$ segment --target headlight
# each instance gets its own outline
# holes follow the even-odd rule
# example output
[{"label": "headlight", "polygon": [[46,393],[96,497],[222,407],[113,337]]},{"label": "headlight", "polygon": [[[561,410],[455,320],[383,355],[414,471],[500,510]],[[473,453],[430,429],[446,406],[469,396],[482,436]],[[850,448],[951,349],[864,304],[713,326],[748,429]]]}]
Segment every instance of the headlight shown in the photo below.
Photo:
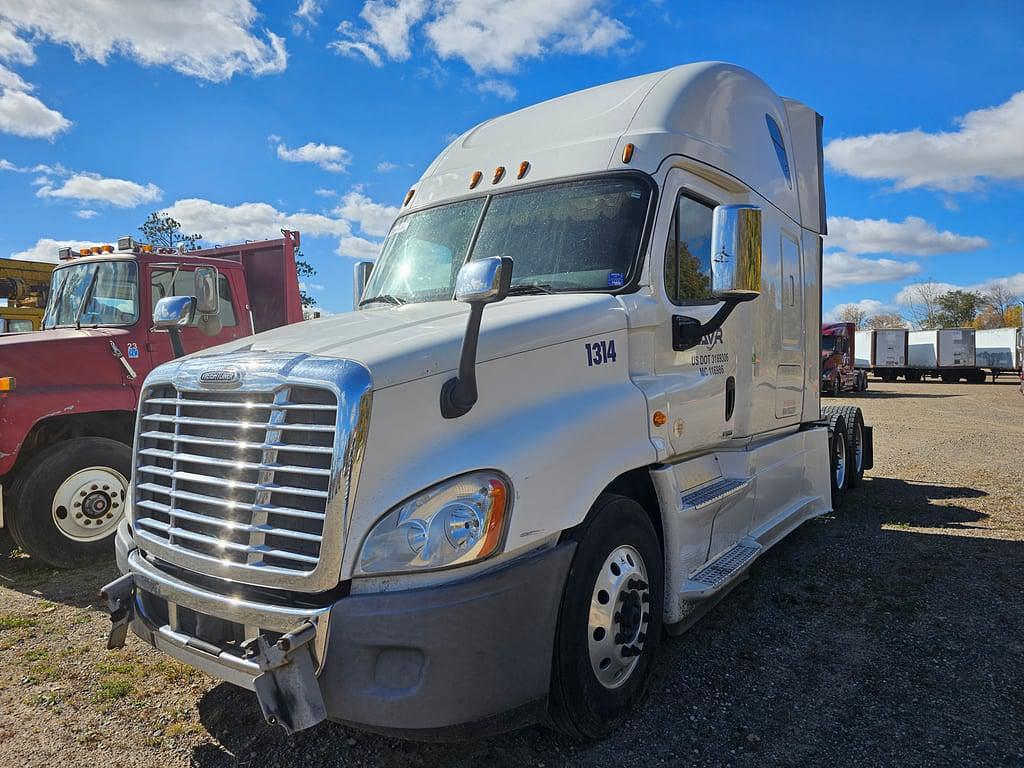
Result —
[{"label": "headlight", "polygon": [[510,489],[507,481],[497,473],[481,471],[448,480],[408,500],[388,513],[376,523],[365,540],[360,554],[359,571],[364,574],[427,570],[464,564],[490,556],[501,547],[509,507]]}]

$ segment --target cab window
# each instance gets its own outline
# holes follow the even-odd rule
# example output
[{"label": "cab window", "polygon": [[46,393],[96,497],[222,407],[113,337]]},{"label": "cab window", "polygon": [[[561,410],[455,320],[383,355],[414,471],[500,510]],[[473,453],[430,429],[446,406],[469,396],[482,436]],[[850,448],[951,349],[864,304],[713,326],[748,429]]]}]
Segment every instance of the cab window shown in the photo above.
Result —
[{"label": "cab window", "polygon": [[[193,295],[195,289],[194,274],[191,270],[155,269],[152,275],[152,303],[154,307],[157,301],[168,296],[186,296]],[[224,327],[232,327],[237,325],[237,321],[228,280],[224,274],[218,274],[218,291],[220,298],[220,307],[219,318]],[[193,322],[193,327],[198,321],[198,316]],[[171,283],[173,277],[173,287]]]},{"label": "cab window", "polygon": [[681,193],[677,199],[666,250],[665,265],[665,285],[668,298],[676,305],[711,300],[711,239],[713,207]]}]

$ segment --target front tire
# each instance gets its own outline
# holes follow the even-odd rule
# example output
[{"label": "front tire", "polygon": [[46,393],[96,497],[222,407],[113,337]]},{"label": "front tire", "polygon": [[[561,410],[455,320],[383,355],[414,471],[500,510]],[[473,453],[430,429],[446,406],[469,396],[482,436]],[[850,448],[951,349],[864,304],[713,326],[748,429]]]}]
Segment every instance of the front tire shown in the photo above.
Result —
[{"label": "front tire", "polygon": [[11,505],[7,518],[11,534],[17,544],[33,557],[57,568],[79,567],[112,552],[111,542],[125,510],[131,466],[131,451],[127,445],[107,438],[83,437],[60,442],[47,448],[31,459],[21,472],[12,490]]},{"label": "front tire", "polygon": [[549,706],[551,721],[558,729],[575,738],[597,740],[609,735],[627,716],[645,692],[661,634],[663,599],[663,564],[659,540],[647,514],[639,504],[629,498],[608,494],[600,496],[577,535],[578,545],[565,585],[556,633]]}]

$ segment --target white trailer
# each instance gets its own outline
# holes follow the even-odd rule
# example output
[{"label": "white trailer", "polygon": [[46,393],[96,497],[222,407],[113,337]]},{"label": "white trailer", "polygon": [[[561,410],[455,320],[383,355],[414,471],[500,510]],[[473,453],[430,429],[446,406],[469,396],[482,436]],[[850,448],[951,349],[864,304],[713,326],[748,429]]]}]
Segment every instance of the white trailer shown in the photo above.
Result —
[{"label": "white trailer", "polygon": [[859,369],[871,372],[886,381],[895,381],[900,374],[905,375],[908,364],[908,329],[877,329],[875,330],[857,331],[855,335],[855,365]]},{"label": "white trailer", "polygon": [[[441,153],[407,194],[354,312],[295,324],[157,367],[141,388],[129,519],[116,536],[120,578],[104,589],[114,620],[108,645],[122,645],[129,628],[148,643],[217,677],[254,690],[267,721],[295,731],[328,719],[421,738],[449,729],[488,731],[544,718],[577,737],[599,738],[623,721],[648,684],[663,626],[681,632],[736,584],[765,552],[806,520],[830,512],[871,463],[872,436],[858,408],[820,408],[821,239],[825,231],[821,116],[799,102],[782,99],[752,73],[733,65],[703,62],[596,87],[489,120],[463,134]],[[188,316],[186,304],[160,308],[161,328]]]},{"label": "white trailer", "polygon": [[1002,373],[1022,371],[1022,354],[1024,346],[1024,333],[1021,328],[1009,327],[1005,328],[977,330],[975,338],[976,352],[976,362],[978,367],[988,369],[994,381]]},{"label": "white trailer", "polygon": [[917,381],[923,378],[939,378],[945,383],[954,383],[962,379],[970,383],[982,383],[986,374],[977,365],[975,355],[975,328],[947,328],[910,331],[908,341],[908,370],[906,374],[908,381]]}]

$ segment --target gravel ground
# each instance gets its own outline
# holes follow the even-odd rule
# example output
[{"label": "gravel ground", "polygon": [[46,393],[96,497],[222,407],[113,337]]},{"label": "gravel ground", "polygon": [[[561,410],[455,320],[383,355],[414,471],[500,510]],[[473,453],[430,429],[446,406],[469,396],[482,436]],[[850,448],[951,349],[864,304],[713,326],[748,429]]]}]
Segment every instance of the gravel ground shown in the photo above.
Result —
[{"label": "gravel ground", "polygon": [[747,579],[685,636],[663,642],[650,696],[617,736],[595,745],[581,745],[540,727],[457,745],[409,743],[352,731],[329,723],[290,738],[263,723],[254,695],[210,679],[155,652],[133,637],[120,653],[103,650],[108,621],[97,605],[96,590],[116,573],[112,563],[76,572],[55,572],[35,565],[0,534],[0,765],[7,766],[440,766],[656,765],[741,766],[783,765],[1024,766],[1024,397],[1006,380],[996,385],[880,384],[840,402],[860,405],[875,428],[876,467],[837,513],[810,522],[762,558]]}]

